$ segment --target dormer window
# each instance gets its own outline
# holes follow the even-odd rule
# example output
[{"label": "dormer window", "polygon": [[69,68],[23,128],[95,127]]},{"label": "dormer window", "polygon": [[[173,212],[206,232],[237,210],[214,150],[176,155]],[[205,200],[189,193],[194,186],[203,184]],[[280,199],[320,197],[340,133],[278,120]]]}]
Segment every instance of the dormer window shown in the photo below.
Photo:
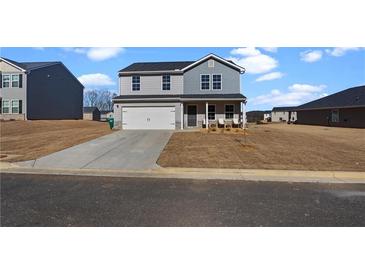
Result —
[{"label": "dormer window", "polygon": [[139,75],[136,75],[132,76],[132,91],[140,91],[140,77]]},{"label": "dormer window", "polygon": [[220,74],[214,74],[212,75],[213,81],[212,79],[213,86],[213,90],[221,90],[222,88],[222,75]]},{"label": "dormer window", "polygon": [[170,90],[171,88],[171,76],[169,75],[163,75],[162,78],[162,90],[167,91],[165,90]]},{"label": "dormer window", "polygon": [[202,75],[201,76],[201,90],[209,90],[210,88],[210,75],[208,74],[204,74]]}]

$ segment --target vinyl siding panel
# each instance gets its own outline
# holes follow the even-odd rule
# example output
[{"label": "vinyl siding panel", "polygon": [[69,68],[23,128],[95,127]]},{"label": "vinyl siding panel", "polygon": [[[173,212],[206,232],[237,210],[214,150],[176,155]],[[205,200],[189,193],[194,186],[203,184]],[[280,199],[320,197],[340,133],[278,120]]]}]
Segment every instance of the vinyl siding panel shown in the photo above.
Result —
[{"label": "vinyl siding panel", "polygon": [[83,87],[63,65],[59,64],[34,70],[28,75],[27,95],[28,109],[28,119],[83,119]]},{"label": "vinyl siding panel", "polygon": [[342,127],[365,128],[365,107],[360,108],[345,108],[339,109],[339,122],[331,122],[331,109],[311,110],[305,110],[297,111],[297,124],[316,125],[327,126]]},{"label": "vinyl siding panel", "polygon": [[[231,68],[226,65],[214,60],[214,67],[208,67],[208,60],[189,70],[184,73],[184,94],[212,94],[217,93],[221,94],[240,93],[240,74],[238,71]],[[200,74],[210,74],[210,90],[200,90]],[[212,90],[212,74],[222,74],[222,90]]]},{"label": "vinyl siding panel", "polygon": [[157,75],[159,76],[153,75],[149,76],[145,75],[140,75],[140,91],[132,91],[132,76],[123,76],[119,77],[120,85],[120,95],[145,95],[178,94],[183,94],[183,75],[171,75],[171,89],[168,91],[162,91],[162,75]]}]

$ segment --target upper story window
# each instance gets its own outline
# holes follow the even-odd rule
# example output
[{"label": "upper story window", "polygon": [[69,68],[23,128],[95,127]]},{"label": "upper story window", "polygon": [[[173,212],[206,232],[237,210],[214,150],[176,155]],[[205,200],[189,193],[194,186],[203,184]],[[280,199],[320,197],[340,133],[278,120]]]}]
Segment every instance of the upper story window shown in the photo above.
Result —
[{"label": "upper story window", "polygon": [[8,74],[3,74],[2,77],[2,86],[3,88],[7,88],[10,87],[10,75]]},{"label": "upper story window", "polygon": [[140,89],[140,76],[134,75],[136,76],[132,76],[132,91],[139,91]]},{"label": "upper story window", "polygon": [[162,90],[170,90],[171,88],[171,76],[169,75],[163,75],[162,78]]},{"label": "upper story window", "polygon": [[222,75],[220,74],[214,74],[212,75],[213,81],[212,79],[213,86],[213,90],[221,90],[222,88]]},{"label": "upper story window", "polygon": [[19,87],[19,76],[18,74],[14,74],[12,75],[11,76],[11,86],[14,87]]},{"label": "upper story window", "polygon": [[202,75],[201,76],[201,90],[209,90],[210,88],[210,75],[208,74],[204,74]]},{"label": "upper story window", "polygon": [[0,88],[12,88],[10,87],[17,88],[21,88],[22,86],[22,75],[18,74],[3,74],[0,82],[0,86],[1,84],[2,81],[2,86]]}]

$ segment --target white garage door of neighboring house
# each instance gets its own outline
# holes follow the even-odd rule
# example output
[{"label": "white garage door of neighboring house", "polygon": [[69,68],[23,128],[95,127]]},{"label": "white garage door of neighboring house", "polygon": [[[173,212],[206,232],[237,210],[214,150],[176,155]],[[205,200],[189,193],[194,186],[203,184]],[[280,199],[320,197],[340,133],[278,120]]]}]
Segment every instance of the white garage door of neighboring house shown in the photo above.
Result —
[{"label": "white garage door of neighboring house", "polygon": [[123,129],[166,129],[175,130],[175,107],[123,107],[122,112],[122,123]]}]

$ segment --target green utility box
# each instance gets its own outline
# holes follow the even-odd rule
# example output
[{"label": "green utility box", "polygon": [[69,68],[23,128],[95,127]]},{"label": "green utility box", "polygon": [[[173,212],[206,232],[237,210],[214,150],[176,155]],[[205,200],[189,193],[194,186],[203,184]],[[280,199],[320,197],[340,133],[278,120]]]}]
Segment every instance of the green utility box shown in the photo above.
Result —
[{"label": "green utility box", "polygon": [[113,129],[114,125],[114,118],[107,118],[107,119],[110,129]]}]

